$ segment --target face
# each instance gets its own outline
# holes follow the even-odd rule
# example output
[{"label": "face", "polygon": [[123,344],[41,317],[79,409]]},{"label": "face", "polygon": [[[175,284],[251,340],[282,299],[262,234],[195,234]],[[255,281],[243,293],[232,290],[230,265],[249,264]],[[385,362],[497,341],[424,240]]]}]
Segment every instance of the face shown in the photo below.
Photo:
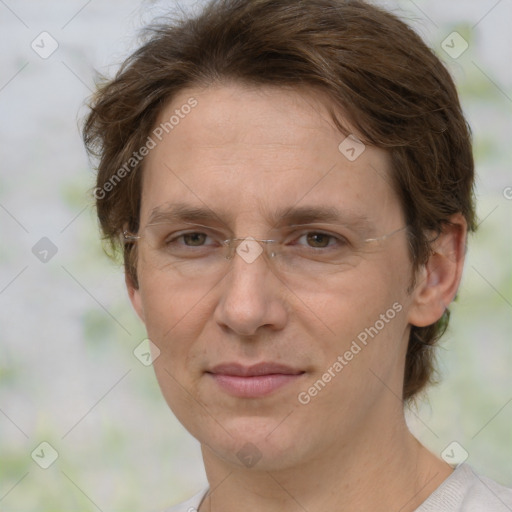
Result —
[{"label": "face", "polygon": [[[141,215],[141,234],[138,264],[139,289],[129,286],[132,302],[147,327],[149,337],[161,351],[153,366],[168,405],[187,429],[217,457],[237,465],[246,464],[245,455],[261,457],[259,467],[269,470],[297,465],[350,442],[356,432],[375,429],[402,405],[388,388],[400,395],[412,299],[407,290],[412,277],[405,230],[374,243],[356,244],[363,239],[378,238],[405,225],[398,198],[390,185],[390,168],[386,151],[354,143],[334,127],[320,97],[311,92],[226,84],[212,88],[183,90],[161,113],[158,126],[175,116],[171,129],[161,131],[144,163]],[[333,246],[326,233],[346,237],[343,250],[349,264],[343,267],[314,260],[295,272],[278,271],[279,265],[263,253],[250,262],[236,251],[223,272],[209,272],[208,259],[227,237],[273,239],[278,235],[290,254],[309,254]],[[155,246],[145,242],[151,237],[168,235],[169,213],[177,204],[208,210],[213,217],[196,220],[200,227],[175,222],[178,231],[202,232],[180,242],[191,245],[207,259],[166,266],[154,263]],[[308,209],[336,211],[339,219],[283,214]]]}]

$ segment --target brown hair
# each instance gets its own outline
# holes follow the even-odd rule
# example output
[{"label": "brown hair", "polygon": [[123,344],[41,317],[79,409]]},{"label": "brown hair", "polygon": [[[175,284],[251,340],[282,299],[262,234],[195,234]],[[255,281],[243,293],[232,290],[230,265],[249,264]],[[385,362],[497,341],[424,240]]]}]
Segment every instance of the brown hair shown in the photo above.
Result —
[{"label": "brown hair", "polygon": [[[414,270],[426,262],[430,254],[427,232],[439,232],[452,214],[459,212],[464,215],[470,231],[475,229],[473,189],[474,173],[470,130],[463,116],[454,83],[442,63],[413,30],[392,14],[359,0],[211,0],[197,16],[165,21],[147,28],[145,43],[124,62],[114,79],[104,82],[93,97],[84,128],[84,141],[89,152],[99,158],[95,195],[98,215],[104,237],[116,246],[124,226],[137,232],[141,197],[141,174],[143,162],[131,157],[145,144],[161,110],[179,91],[194,85],[205,85],[230,80],[256,85],[307,86],[322,92],[335,123],[342,132],[347,133],[335,114],[342,112],[365,143],[387,149],[391,155],[393,184],[399,195],[409,229],[410,249]],[[433,346],[448,326],[449,311],[436,323],[426,327],[412,326],[406,360],[403,396],[408,401],[431,382],[434,369]],[[134,247],[130,243],[123,248],[126,274],[137,287]]]}]

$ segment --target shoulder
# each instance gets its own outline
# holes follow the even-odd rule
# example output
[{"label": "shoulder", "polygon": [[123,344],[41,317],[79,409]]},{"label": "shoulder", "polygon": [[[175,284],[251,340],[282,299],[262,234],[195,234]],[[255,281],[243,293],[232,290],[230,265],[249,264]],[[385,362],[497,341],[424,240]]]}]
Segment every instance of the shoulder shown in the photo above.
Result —
[{"label": "shoulder", "polygon": [[512,508],[512,489],[505,487],[486,477],[478,475],[468,464],[459,465],[449,478],[415,511],[417,512],[510,512]]},{"label": "shoulder", "polygon": [[205,488],[187,500],[181,503],[175,505],[161,512],[197,512],[202,501],[208,490],[208,488]]}]

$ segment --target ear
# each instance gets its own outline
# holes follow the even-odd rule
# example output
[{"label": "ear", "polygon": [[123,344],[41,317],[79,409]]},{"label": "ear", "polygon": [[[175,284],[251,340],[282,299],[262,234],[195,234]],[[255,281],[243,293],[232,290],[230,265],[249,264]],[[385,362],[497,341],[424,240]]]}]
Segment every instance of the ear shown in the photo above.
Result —
[{"label": "ear", "polygon": [[140,319],[145,323],[145,319],[144,310],[141,297],[140,291],[138,286],[136,287],[132,279],[127,272],[125,274],[125,281],[129,297],[133,307]]},{"label": "ear", "polygon": [[410,324],[419,327],[431,325],[439,320],[456,295],[461,279],[465,257],[467,233],[467,223],[462,214],[458,213],[450,217],[450,224],[445,225],[442,232],[432,244],[432,253],[427,262],[416,274],[416,285],[412,293],[412,300],[408,318]]}]

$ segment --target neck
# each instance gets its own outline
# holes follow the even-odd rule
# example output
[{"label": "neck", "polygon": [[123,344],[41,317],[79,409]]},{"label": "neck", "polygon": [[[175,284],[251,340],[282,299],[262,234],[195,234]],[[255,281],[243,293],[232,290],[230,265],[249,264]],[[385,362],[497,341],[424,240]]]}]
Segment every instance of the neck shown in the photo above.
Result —
[{"label": "neck", "polygon": [[418,442],[408,429],[401,409],[396,422],[371,423],[376,427],[363,429],[342,439],[335,445],[329,447],[328,453],[321,453],[297,466],[275,470],[257,470],[257,466],[251,469],[233,465],[220,458],[206,446],[202,447],[204,461],[211,492],[202,503],[199,512],[239,512],[242,503],[245,512],[296,512],[300,511],[317,512],[328,510],[343,512],[358,510],[371,510],[375,512],[389,512],[389,510],[414,511],[453,471],[448,465],[435,457]]}]

